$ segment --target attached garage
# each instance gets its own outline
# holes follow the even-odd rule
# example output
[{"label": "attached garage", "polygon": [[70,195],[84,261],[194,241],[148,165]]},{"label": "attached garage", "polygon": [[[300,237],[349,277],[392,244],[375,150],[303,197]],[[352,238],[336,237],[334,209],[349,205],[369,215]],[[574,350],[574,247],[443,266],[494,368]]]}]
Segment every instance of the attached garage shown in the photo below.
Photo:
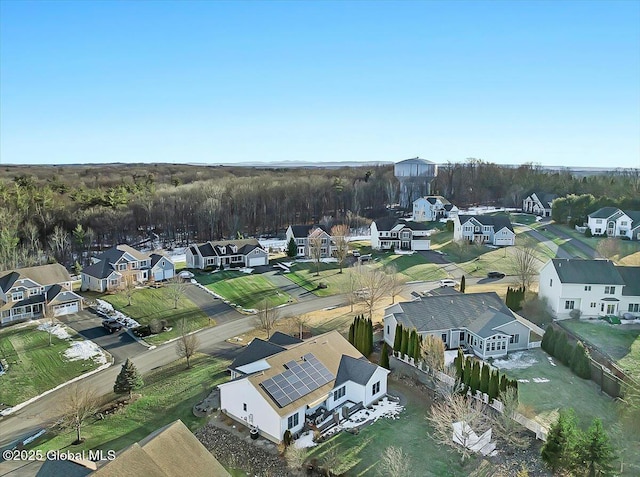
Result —
[{"label": "attached garage", "polygon": [[66,303],[58,305],[53,306],[53,310],[54,316],[62,316],[70,314],[77,313],[79,309],[77,300],[76,302]]},{"label": "attached garage", "polygon": [[258,256],[254,257],[250,257],[249,259],[248,266],[251,267],[255,267],[265,265],[267,265],[267,257],[263,256]]},{"label": "attached garage", "polygon": [[174,270],[166,270],[160,269],[154,271],[153,277],[155,281],[167,280],[174,277]]}]

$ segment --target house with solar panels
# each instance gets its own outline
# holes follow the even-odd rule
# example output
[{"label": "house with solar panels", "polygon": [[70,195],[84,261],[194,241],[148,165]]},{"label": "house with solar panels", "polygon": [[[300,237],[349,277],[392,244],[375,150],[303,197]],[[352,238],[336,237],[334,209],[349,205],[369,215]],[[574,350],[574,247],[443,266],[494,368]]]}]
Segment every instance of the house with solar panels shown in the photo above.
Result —
[{"label": "house with solar panels", "polygon": [[287,429],[294,436],[302,431],[306,425],[318,424],[332,420],[339,421],[356,411],[377,401],[386,395],[388,370],[371,363],[336,330],[303,341],[277,332],[267,341],[255,338],[230,365],[231,381],[219,385],[221,409],[225,414],[246,426],[258,430],[262,436],[276,443],[281,442]]}]

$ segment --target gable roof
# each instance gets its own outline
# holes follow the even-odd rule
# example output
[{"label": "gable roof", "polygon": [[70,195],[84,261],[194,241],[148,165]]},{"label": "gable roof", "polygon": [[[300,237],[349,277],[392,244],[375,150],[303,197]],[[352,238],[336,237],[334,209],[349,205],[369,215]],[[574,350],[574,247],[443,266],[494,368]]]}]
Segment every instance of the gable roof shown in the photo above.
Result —
[{"label": "gable roof", "polygon": [[640,211],[630,210],[632,211],[625,211],[626,215],[632,220],[633,224],[633,228],[637,227],[640,223]]},{"label": "gable roof", "polygon": [[150,255],[151,261],[151,265],[152,269],[161,259],[166,259],[169,263],[173,263],[172,259],[170,257],[159,252],[155,252]]},{"label": "gable roof", "polygon": [[589,214],[588,213],[588,217],[593,218],[608,218],[613,215],[620,210],[616,207],[602,207],[596,211]]},{"label": "gable roof", "polygon": [[38,266],[0,272],[0,288],[5,291],[11,288],[16,281],[23,279],[28,279],[39,284],[44,286],[71,281],[69,273],[61,264],[56,263]]},{"label": "gable roof", "polygon": [[623,280],[625,284],[622,291],[622,296],[640,296],[640,267],[624,266],[616,266],[616,268]]},{"label": "gable roof", "polygon": [[99,260],[110,261],[108,262],[114,263],[118,261],[123,255],[128,254],[137,260],[141,261],[150,259],[146,253],[141,252],[126,244],[120,244],[106,250],[95,258]]},{"label": "gable roof", "polygon": [[[245,255],[257,248],[263,249],[256,238],[251,238],[250,239],[230,240],[211,241],[196,245],[200,253],[204,257],[238,255]],[[235,246],[237,251],[235,251],[230,247]]]},{"label": "gable roof", "polygon": [[292,232],[294,237],[299,238],[307,238],[312,229],[319,228],[328,234],[331,234],[324,225],[318,224],[313,224],[309,225],[290,225]]},{"label": "gable roof", "polygon": [[290,335],[277,331],[272,334],[268,341],[269,342],[277,345],[284,346],[300,343],[303,341]]},{"label": "gable roof", "polygon": [[429,225],[421,222],[417,222],[403,219],[387,218],[383,218],[374,221],[376,225],[377,231],[390,231],[394,229],[399,230],[403,228],[408,228],[412,230],[428,230],[430,229]]},{"label": "gable roof", "polygon": [[616,266],[609,260],[560,259],[555,257],[552,262],[561,283],[619,285],[624,285],[625,283]]},{"label": "gable roof", "polygon": [[489,308],[470,322],[466,328],[481,337],[486,338],[494,335],[498,332],[497,328],[506,324],[514,321],[514,317],[509,315],[509,316],[493,308]]},{"label": "gable roof", "polygon": [[259,338],[254,338],[245,349],[241,351],[231,364],[229,368],[234,370],[240,367],[268,357],[285,350],[286,348],[275,343],[263,340]]},{"label": "gable roof", "polygon": [[361,385],[366,385],[373,374],[377,370],[378,366],[370,362],[364,357],[357,359],[350,356],[344,355],[340,361],[335,381],[334,388],[348,381],[351,381]]},{"label": "gable roof", "polygon": [[115,271],[113,267],[108,260],[100,260],[95,263],[82,269],[81,273],[100,279],[106,279]]},{"label": "gable roof", "polygon": [[499,312],[507,317],[511,317],[510,322],[515,320],[513,313],[499,297],[495,292],[486,292],[484,293],[473,293],[450,295],[425,296],[418,300],[399,303],[390,307],[385,310],[385,316],[393,315],[399,323],[408,328],[414,328],[419,332],[435,331],[463,327],[477,326],[479,331],[486,324],[481,321],[475,326],[474,322],[488,310],[494,315]]},{"label": "gable roof", "polygon": [[461,225],[472,219],[477,220],[480,224],[494,227],[494,233],[504,228],[506,228],[512,232],[514,232],[513,227],[509,218],[503,215],[489,216],[491,215],[459,215],[458,218]]}]

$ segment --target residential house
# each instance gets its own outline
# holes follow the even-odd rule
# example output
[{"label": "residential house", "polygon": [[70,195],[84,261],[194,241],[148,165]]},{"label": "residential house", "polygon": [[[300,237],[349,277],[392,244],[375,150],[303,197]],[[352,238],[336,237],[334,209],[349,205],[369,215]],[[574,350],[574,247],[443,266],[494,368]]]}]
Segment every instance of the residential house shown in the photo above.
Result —
[{"label": "residential house", "polygon": [[153,281],[162,281],[172,278],[175,274],[175,266],[170,258],[160,253],[148,253],[139,251],[122,243],[107,250],[92,259],[93,263],[81,271],[81,289],[102,292],[119,289],[126,280],[141,284]]},{"label": "residential house", "polygon": [[373,221],[370,227],[372,248],[376,250],[430,250],[430,242],[429,237],[431,232],[429,227],[422,223],[402,219],[398,220],[391,218]]},{"label": "residential house", "polygon": [[186,252],[186,260],[187,268],[207,269],[208,268],[219,268],[221,264],[224,268],[239,267],[255,267],[269,264],[269,256],[267,251],[259,244],[258,239],[251,239],[214,241],[210,241],[200,244],[190,246]]},{"label": "residential house", "polygon": [[640,240],[640,211],[624,211],[615,207],[604,207],[588,215],[588,220],[587,225],[591,232],[591,234],[596,236],[603,235],[610,237],[626,237],[632,240]]},{"label": "residential house", "polygon": [[0,324],[5,325],[16,321],[42,317],[49,312],[55,316],[59,316],[77,312],[82,309],[82,298],[72,291],[72,281],[67,270],[59,264],[44,265],[0,272]]},{"label": "residential house", "polygon": [[485,359],[503,356],[512,351],[529,349],[530,330],[518,315],[511,311],[498,296],[495,292],[477,293],[450,293],[444,294],[434,294],[420,297],[413,301],[397,303],[385,309],[384,318],[384,341],[393,348],[395,337],[396,325],[401,324],[404,328],[413,329],[423,337],[430,335],[441,338],[447,349],[468,348],[480,358]]},{"label": "residential house", "polygon": [[544,265],[540,271],[539,296],[546,299],[551,310],[557,318],[567,318],[573,310],[579,310],[581,317],[594,317],[608,315],[621,315],[626,312],[640,313],[640,267],[630,267],[618,266],[608,260],[558,259],[552,259]]},{"label": "residential house", "polygon": [[432,221],[436,221],[442,218],[454,217],[458,212],[458,208],[442,196],[425,196],[419,198],[413,202],[413,209],[412,220],[417,222]]},{"label": "residential house", "polygon": [[483,215],[459,215],[454,218],[454,233],[453,237],[455,241],[465,240],[472,243],[479,244],[491,244],[497,246],[510,246],[515,245],[515,234],[511,222],[508,217],[500,215],[495,216]]},{"label": "residential house", "polygon": [[537,193],[535,192],[524,198],[522,208],[523,212],[533,214],[544,217],[551,217],[552,211],[552,203],[558,196],[554,194]]},{"label": "residential house", "polygon": [[232,380],[219,386],[221,409],[224,413],[247,427],[257,429],[262,436],[274,442],[281,442],[287,429],[294,436],[302,431],[307,421],[317,423],[332,416],[341,418],[364,406],[368,406],[386,395],[388,371],[370,362],[336,330],[302,341],[294,339],[286,341],[278,339],[279,344],[254,340],[231,364]]},{"label": "residential house", "polygon": [[286,244],[293,238],[297,246],[297,257],[311,257],[311,245],[315,240],[319,240],[321,244],[321,258],[328,258],[334,255],[336,248],[334,240],[329,231],[324,225],[315,224],[317,225],[291,225],[287,228],[286,235]]}]

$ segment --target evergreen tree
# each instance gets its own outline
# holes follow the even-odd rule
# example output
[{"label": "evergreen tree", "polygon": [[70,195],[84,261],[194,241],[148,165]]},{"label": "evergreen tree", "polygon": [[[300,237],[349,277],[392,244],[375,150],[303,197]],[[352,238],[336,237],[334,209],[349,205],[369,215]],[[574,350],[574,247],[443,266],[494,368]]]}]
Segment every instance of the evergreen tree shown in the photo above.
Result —
[{"label": "evergreen tree", "polygon": [[560,331],[556,339],[554,344],[553,355],[563,363],[566,365],[568,361],[567,356],[567,349],[569,345],[567,338],[566,333]]},{"label": "evergreen tree", "polygon": [[396,326],[394,340],[393,350],[397,352],[398,351],[400,351],[402,338],[402,329],[403,329],[402,325],[398,323]]},{"label": "evergreen tree", "polygon": [[490,375],[489,370],[489,366],[487,365],[482,365],[481,368],[481,375],[480,384],[479,388],[482,393],[484,393],[488,394],[489,388],[489,379]]},{"label": "evergreen tree", "polygon": [[287,244],[287,249],[286,253],[288,257],[292,258],[297,256],[297,245],[294,238],[292,236]]},{"label": "evergreen tree", "polygon": [[507,290],[505,299],[505,303],[509,309],[512,309],[512,291],[511,287],[508,287]]},{"label": "evergreen tree", "polygon": [[143,385],[143,381],[137,369],[131,360],[127,358],[127,359],[123,365],[120,372],[116,378],[113,389],[115,393],[121,394],[128,393],[130,399],[132,396],[132,391],[141,388]]},{"label": "evergreen tree", "polygon": [[542,340],[541,345],[542,349],[546,351],[549,354],[553,356],[553,352],[555,344],[555,340],[556,340],[554,328],[552,326],[548,326],[545,330]]},{"label": "evergreen tree", "polygon": [[507,384],[508,380],[506,376],[507,375],[502,374],[500,377],[500,383],[499,387],[500,393],[502,393],[506,392],[507,388]]},{"label": "evergreen tree", "polygon": [[351,325],[350,323],[348,339],[349,343],[355,346],[354,336],[355,320],[354,321]]},{"label": "evergreen tree", "polygon": [[459,348],[458,351],[456,358],[454,360],[454,364],[456,372],[456,378],[460,381],[462,381],[463,377],[464,361],[464,355],[461,348]]},{"label": "evergreen tree", "polygon": [[541,452],[542,459],[549,468],[555,473],[561,470],[567,470],[571,468],[575,460],[574,455],[578,435],[576,430],[575,417],[572,409],[567,410],[561,410],[558,420],[550,427],[547,437],[547,441],[543,446]]},{"label": "evergreen tree", "polygon": [[407,355],[411,357],[415,356],[414,355],[415,339],[416,332],[415,328],[410,331],[407,349]]},{"label": "evergreen tree", "polygon": [[465,386],[465,392],[470,389],[472,372],[472,365],[471,360],[468,356],[465,360],[465,363],[463,371],[463,382]]},{"label": "evergreen tree", "polygon": [[571,359],[571,368],[574,373],[580,377],[584,379],[591,379],[591,370],[590,361],[583,343],[579,341],[575,347],[574,346],[573,353]]},{"label": "evergreen tree", "polygon": [[370,355],[373,351],[373,326],[371,318],[368,319],[367,336],[367,343],[368,355]]},{"label": "evergreen tree", "polygon": [[466,281],[464,274],[461,279],[460,286],[460,291],[461,293],[465,293]]},{"label": "evergreen tree", "polygon": [[417,365],[421,359],[422,337],[416,332],[414,337],[415,341],[414,346],[414,352],[413,356],[416,364]]},{"label": "evergreen tree", "polygon": [[478,389],[479,391],[480,385],[480,364],[476,359],[473,364],[472,369],[470,385],[472,393],[474,395]]},{"label": "evergreen tree", "polygon": [[500,378],[499,374],[497,370],[492,370],[488,389],[488,393],[490,401],[491,402],[497,398],[499,394]]},{"label": "evergreen tree", "polygon": [[407,352],[408,346],[409,332],[408,330],[403,328],[401,346],[400,351],[402,359]]},{"label": "evergreen tree", "polygon": [[612,464],[616,457],[614,450],[599,418],[595,418],[586,433],[582,436],[576,449],[576,458],[578,464],[583,470],[586,465],[587,475],[591,477],[598,475],[612,475],[613,468]]},{"label": "evergreen tree", "polygon": [[386,369],[390,369],[388,351],[388,347],[386,342],[384,342],[382,347],[381,352],[379,363],[380,366]]}]

